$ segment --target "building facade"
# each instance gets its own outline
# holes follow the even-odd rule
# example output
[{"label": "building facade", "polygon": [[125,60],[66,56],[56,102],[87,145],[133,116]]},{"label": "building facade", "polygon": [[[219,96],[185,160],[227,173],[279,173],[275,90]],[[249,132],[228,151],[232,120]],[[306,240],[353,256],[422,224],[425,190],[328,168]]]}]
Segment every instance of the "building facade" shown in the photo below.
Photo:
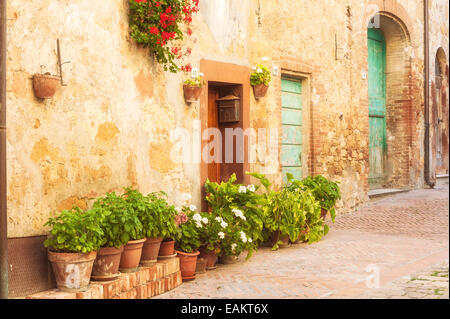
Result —
[{"label": "building facade", "polygon": [[[8,0],[7,5],[7,205],[8,233],[10,252],[10,294],[17,295],[32,293],[28,289],[45,289],[49,284],[42,243],[47,231],[43,225],[51,214],[76,205],[87,209],[93,197],[128,186],[138,187],[143,193],[162,190],[168,193],[171,203],[180,204],[183,193],[191,192],[198,207],[204,206],[202,185],[206,179],[223,180],[235,172],[242,183],[257,183],[244,172],[266,172],[275,185],[282,186],[284,173],[291,172],[300,177],[321,174],[339,182],[343,197],[339,205],[339,212],[348,212],[367,201],[370,189],[388,188],[413,189],[425,186],[426,130],[424,81],[425,63],[424,1],[396,0],[341,0],[319,1],[293,0],[214,0],[200,1],[200,12],[193,17],[193,37],[186,41],[193,46],[190,64],[204,74],[205,85],[199,102],[186,103],[183,96],[183,82],[189,75],[164,72],[145,49],[140,48],[129,36],[128,19],[128,1],[62,1],[46,0],[30,3],[17,0]],[[431,179],[440,174],[448,174],[448,87],[448,0],[429,0],[430,136],[429,162]],[[227,128],[256,130],[258,142],[275,138],[276,143],[254,147],[255,161],[248,160],[255,142],[248,138],[241,146],[245,155],[244,161],[234,159],[220,163],[206,163],[200,156],[212,137],[204,133],[207,128],[217,128],[225,142]],[[59,74],[57,39],[59,43],[64,84],[52,99],[40,100],[34,96],[31,77],[36,73]],[[249,80],[252,67],[259,63],[266,64],[273,73],[267,96],[256,101]],[[231,94],[240,99],[240,120],[231,124],[219,123],[215,100]],[[44,274],[33,288],[20,283],[37,272]],[[174,160],[180,144],[186,152],[184,161]],[[187,136],[176,139],[178,129],[188,132]],[[23,264],[26,254],[33,260]]]}]

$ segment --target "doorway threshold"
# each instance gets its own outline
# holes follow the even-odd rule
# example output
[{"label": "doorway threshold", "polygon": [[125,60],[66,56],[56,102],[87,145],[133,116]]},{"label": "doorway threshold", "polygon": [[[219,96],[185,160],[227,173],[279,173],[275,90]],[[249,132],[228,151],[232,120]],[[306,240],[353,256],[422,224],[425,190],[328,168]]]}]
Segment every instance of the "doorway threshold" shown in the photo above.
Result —
[{"label": "doorway threshold", "polygon": [[392,189],[384,188],[382,189],[378,189],[370,190],[368,193],[369,198],[371,199],[379,197],[397,194],[402,193],[409,192],[409,190],[407,189]]}]

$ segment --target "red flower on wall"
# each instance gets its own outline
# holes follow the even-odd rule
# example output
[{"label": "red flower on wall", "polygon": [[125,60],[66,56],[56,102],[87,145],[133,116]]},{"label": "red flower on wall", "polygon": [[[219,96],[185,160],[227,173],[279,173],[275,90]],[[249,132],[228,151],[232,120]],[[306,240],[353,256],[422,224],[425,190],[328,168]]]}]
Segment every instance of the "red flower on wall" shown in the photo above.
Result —
[{"label": "red flower on wall", "polygon": [[[182,41],[184,33],[182,25],[187,25],[191,24],[193,19],[192,15],[199,11],[199,0],[167,0],[163,1],[149,0],[129,0],[130,6],[129,19],[130,17],[130,34],[133,39],[144,46],[150,48],[153,52],[158,62],[162,64],[165,70],[176,72],[180,70],[190,72],[192,68],[189,63],[179,68],[176,62],[180,57],[191,55],[191,48],[187,48],[186,53],[182,53],[181,49],[176,49],[170,44],[174,41]],[[192,35],[192,29],[188,27],[185,32],[190,36]]]}]

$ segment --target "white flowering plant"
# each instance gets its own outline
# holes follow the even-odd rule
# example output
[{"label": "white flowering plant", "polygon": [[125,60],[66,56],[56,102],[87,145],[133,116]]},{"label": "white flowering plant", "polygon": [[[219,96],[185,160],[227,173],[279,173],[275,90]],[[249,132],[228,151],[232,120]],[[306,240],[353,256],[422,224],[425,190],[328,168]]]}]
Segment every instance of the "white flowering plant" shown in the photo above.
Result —
[{"label": "white flowering plant", "polygon": [[197,251],[201,245],[200,237],[202,225],[202,218],[200,214],[191,210],[186,206],[184,206],[182,211],[178,214],[185,216],[182,221],[178,226],[178,235],[176,239],[175,245],[175,249],[187,253],[192,253]]},{"label": "white flowering plant", "polygon": [[[220,218],[229,225],[228,233],[225,231],[226,236],[231,237],[226,239],[225,250],[226,253],[231,253],[231,246],[234,242],[229,238],[238,238],[237,233],[244,232],[249,240],[244,247],[249,250],[249,257],[253,251],[263,240],[264,212],[262,205],[263,196],[257,193],[259,187],[252,184],[246,186],[236,183],[237,179],[234,173],[228,181],[219,184],[208,180],[205,184],[205,188],[207,195],[206,199],[211,208],[213,216]],[[242,252],[242,250],[237,249],[238,252]]]},{"label": "white flowering plant", "polygon": [[199,217],[198,223],[201,223],[201,227],[199,227],[201,245],[210,251],[214,251],[215,254],[219,256],[222,251],[222,242],[225,238],[228,227],[228,223],[225,222],[221,217],[215,216],[209,213],[200,213],[201,221]]},{"label": "white flowering plant", "polygon": [[262,64],[257,64],[259,65],[254,66],[250,78],[251,85],[253,86],[261,84],[268,86],[272,79],[270,70]]},{"label": "white flowering plant", "polygon": [[247,258],[248,259],[250,258],[253,252],[256,248],[256,244],[254,242],[251,237],[248,236],[245,232],[241,230],[235,225],[230,225],[225,232],[225,236],[222,242],[221,249],[222,247],[222,254],[226,256],[239,256],[243,251],[248,251]]}]

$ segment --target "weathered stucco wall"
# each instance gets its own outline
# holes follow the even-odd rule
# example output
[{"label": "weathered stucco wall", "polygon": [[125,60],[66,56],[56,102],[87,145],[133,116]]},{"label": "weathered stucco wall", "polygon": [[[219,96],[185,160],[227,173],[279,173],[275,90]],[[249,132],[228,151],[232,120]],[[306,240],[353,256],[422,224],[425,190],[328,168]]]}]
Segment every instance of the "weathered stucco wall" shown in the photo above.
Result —
[{"label": "weathered stucco wall", "polygon": [[[8,216],[9,238],[45,234],[44,223],[52,211],[70,208],[74,203],[86,208],[90,203],[89,198],[130,185],[137,186],[144,192],[163,190],[169,194],[170,201],[179,204],[183,192],[193,192],[195,203],[200,207],[199,163],[174,164],[169,157],[173,144],[169,137],[170,130],[179,127],[193,129],[193,120],[200,120],[199,103],[184,104],[182,88],[183,75],[166,73],[150,59],[147,51],[139,48],[128,36],[127,1],[63,1],[45,0],[33,3],[8,0]],[[392,9],[408,29],[411,46],[404,49],[411,59],[413,141],[410,150],[410,187],[422,186],[423,165],[423,13],[421,4],[406,0],[392,1],[290,1],[268,0],[260,1],[200,0],[201,11],[194,19],[192,29],[197,40],[190,61],[194,67],[199,67],[202,58],[252,67],[265,56],[270,58],[268,65],[276,65],[303,79],[306,88],[304,122],[305,150],[303,156],[306,174],[319,173],[340,181],[343,194],[342,212],[347,211],[368,199],[368,110],[367,81],[362,74],[367,73],[367,22],[377,12],[368,4],[377,4],[381,10]],[[280,76],[275,76],[266,98],[257,102],[251,93],[250,110],[252,127],[280,127]],[[65,86],[61,88],[51,100],[39,101],[33,95],[31,76],[42,70],[57,74],[56,38],[61,40],[62,60],[71,62],[63,66]],[[439,20],[440,27],[432,30],[432,47],[448,47],[448,16],[441,14],[448,9],[447,1],[432,1],[432,24]],[[281,170],[270,177],[277,185],[281,185]],[[254,172],[264,167],[260,162],[251,166]]]}]

